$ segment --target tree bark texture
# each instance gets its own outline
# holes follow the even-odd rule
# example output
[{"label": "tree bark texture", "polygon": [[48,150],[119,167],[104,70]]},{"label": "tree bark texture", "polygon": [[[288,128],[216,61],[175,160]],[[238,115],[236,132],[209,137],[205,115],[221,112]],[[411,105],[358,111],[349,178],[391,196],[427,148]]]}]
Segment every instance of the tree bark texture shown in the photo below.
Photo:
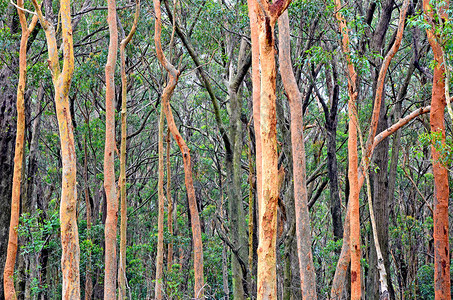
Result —
[{"label": "tree bark texture", "polygon": [[[257,90],[258,78],[257,72],[261,71],[260,78],[259,110],[260,128],[259,136],[261,140],[261,159],[257,149],[257,176],[259,219],[258,217],[259,234],[257,284],[257,299],[276,299],[277,295],[276,278],[276,249],[277,220],[278,184],[275,179],[278,175],[277,163],[276,112],[276,68],[274,52],[275,39],[273,34],[276,21],[289,4],[291,0],[280,0],[271,4],[266,1],[260,6],[256,0],[248,1],[249,9],[252,40],[252,77],[254,93],[254,114],[255,126],[257,126],[256,109],[258,98]],[[257,54],[257,43],[259,47],[259,54]],[[259,160],[262,166],[258,165]],[[257,63],[259,58],[259,68]]]},{"label": "tree bark texture", "polygon": [[[252,51],[254,46],[253,41],[258,41],[259,48],[260,82],[260,122],[261,154],[261,168],[257,165],[257,179],[261,175],[261,187],[257,184],[259,189],[258,194],[259,220],[258,219],[259,233],[257,285],[257,299],[276,299],[277,295],[276,278],[276,249],[277,221],[278,184],[274,178],[278,178],[277,160],[276,113],[276,67],[274,54],[275,48],[274,27],[278,18],[291,2],[287,0],[276,1],[272,4],[266,1],[260,6],[256,0],[251,0],[249,4],[249,11],[252,10],[251,27],[258,30],[252,30]],[[256,54],[252,54],[252,61],[255,57],[255,64],[251,63],[256,73]],[[254,89],[257,82],[253,79]]]},{"label": "tree bark texture", "polygon": [[108,11],[107,20],[109,28],[109,44],[107,62],[105,67],[106,89],[105,95],[106,99],[105,105],[106,113],[106,119],[104,161],[104,186],[106,197],[107,209],[105,227],[105,269],[104,292],[104,299],[116,299],[117,271],[117,233],[118,211],[118,201],[116,188],[114,163],[115,153],[115,85],[114,81],[115,67],[117,59],[118,35],[116,9],[116,0],[108,0]]},{"label": "tree bark texture", "polygon": [[[242,130],[241,113],[242,107],[241,86],[242,80],[236,81],[235,76],[231,76],[228,91],[230,103],[230,126],[229,131],[230,149],[226,150],[225,165],[227,170],[229,215],[228,213],[231,241],[233,245],[238,251],[233,253],[231,261],[232,266],[233,288],[233,299],[245,299],[247,290],[246,273],[242,271],[247,269],[241,267],[240,261],[245,262],[247,258],[247,241],[246,226],[242,196],[241,182],[242,174],[241,164],[242,148]],[[243,68],[246,48],[246,41],[242,39],[238,57],[238,71]]]},{"label": "tree bark texture", "polygon": [[[438,148],[435,144],[445,145],[445,134],[444,113],[446,105],[445,88],[445,68],[443,58],[441,45],[435,31],[434,24],[434,16],[433,9],[429,0],[423,0],[423,9],[425,13],[425,17],[432,27],[427,30],[428,40],[432,48],[436,64],[434,70],[432,90],[430,122],[431,134],[438,133],[440,136],[440,141],[435,137],[431,148],[433,163],[434,187],[434,210],[433,214],[434,224],[433,230],[434,242],[434,288],[436,300],[451,298],[449,232],[449,216],[448,212],[449,192],[448,172],[446,167],[442,161],[443,157],[442,150]],[[446,11],[449,7],[449,0],[442,2],[438,15],[447,20],[447,13]]]},{"label": "tree bark texture", "polygon": [[166,190],[168,205],[168,211],[167,209],[168,216],[167,220],[168,224],[168,229],[170,240],[168,244],[167,265],[167,270],[170,271],[172,267],[173,263],[173,234],[174,236],[173,227],[173,201],[171,193],[171,162],[170,158],[171,138],[170,134],[171,134],[169,130],[167,130],[166,141],[166,159],[167,179],[167,183]]},{"label": "tree bark texture", "polygon": [[[6,299],[16,299],[16,292],[14,286],[14,282],[13,278],[18,246],[18,237],[17,228],[19,224],[20,203],[21,189],[21,184],[23,172],[24,152],[25,122],[25,99],[24,99],[26,83],[27,63],[27,47],[28,39],[38,20],[37,16],[34,16],[28,27],[25,14],[21,9],[17,9],[19,17],[22,32],[21,35],[19,55],[19,80],[17,88],[17,92],[16,105],[17,109],[16,132],[16,136],[14,158],[14,164],[11,203],[11,215],[10,219],[8,243],[6,260],[3,274],[4,292]],[[23,0],[17,0],[17,6],[23,9],[24,5]]]},{"label": "tree bark texture", "polygon": [[[2,208],[0,215],[0,266],[4,266],[7,252],[11,206],[12,185],[14,169],[14,157],[15,145],[16,125],[15,118],[17,113],[16,108],[17,82],[13,79],[19,68],[19,59],[13,56],[10,64],[3,66],[0,70],[0,83],[2,87],[0,90],[0,128],[4,129],[0,131],[0,204]],[[14,36],[20,31],[19,19],[12,17],[7,23],[5,27]],[[20,43],[14,40],[11,47],[7,47],[6,51],[19,52]],[[3,272],[0,272],[0,277],[1,281],[0,288],[0,300],[4,300]],[[9,11],[13,12],[17,9],[11,6]]]},{"label": "tree bark texture", "polygon": [[162,107],[160,114],[158,136],[158,240],[157,245],[156,268],[155,291],[155,299],[159,300],[163,299],[163,259],[164,245],[163,241],[164,237],[164,192],[163,188],[164,182],[164,157],[163,153],[164,151],[163,142],[164,120],[164,111]]},{"label": "tree bark texture", "polygon": [[276,98],[276,71],[274,51],[274,33],[275,21],[271,22],[263,13],[258,16],[259,22],[259,41],[261,74],[260,115],[260,130],[262,153],[261,161],[262,165],[261,196],[259,208],[259,229],[258,264],[258,281],[257,285],[258,293],[258,299],[277,299],[276,256],[277,216],[278,190],[278,186],[275,179],[278,178],[277,155],[276,118],[275,102]]},{"label": "tree bark texture", "polygon": [[55,90],[55,103],[60,135],[62,164],[63,168],[62,173],[62,186],[60,208],[60,224],[62,251],[61,263],[62,275],[62,299],[80,299],[80,275],[79,271],[80,255],[76,208],[77,208],[76,171],[76,158],[72,119],[68,96],[74,67],[73,36],[72,29],[70,0],[61,0],[60,5],[63,57],[63,67],[60,72],[60,65],[55,31],[51,22],[44,18],[39,5],[36,0],[31,0],[34,6],[41,24],[45,32],[48,46],[49,66],[52,75],[52,79]]},{"label": "tree bark texture", "polygon": [[358,124],[356,106],[356,101],[358,92],[356,86],[357,74],[350,57],[349,44],[349,35],[346,21],[340,11],[342,7],[341,0],[335,0],[335,7],[337,11],[336,16],[340,26],[340,31],[342,35],[342,48],[347,60],[348,68],[348,115],[349,119],[348,140],[348,177],[350,189],[349,201],[348,201],[350,217],[350,242],[351,264],[351,299],[355,300],[361,298],[361,269],[360,260],[361,256],[360,241],[360,230],[359,199],[358,168],[357,135],[357,128]]},{"label": "tree bark texture", "polygon": [[253,109],[253,116],[255,136],[255,145],[256,175],[256,185],[258,209],[259,210],[261,195],[261,185],[262,163],[261,158],[262,154],[261,147],[260,113],[260,61],[258,39],[258,28],[257,9],[258,9],[256,1],[252,0],[247,0],[249,13],[251,37],[252,67],[252,87]]}]

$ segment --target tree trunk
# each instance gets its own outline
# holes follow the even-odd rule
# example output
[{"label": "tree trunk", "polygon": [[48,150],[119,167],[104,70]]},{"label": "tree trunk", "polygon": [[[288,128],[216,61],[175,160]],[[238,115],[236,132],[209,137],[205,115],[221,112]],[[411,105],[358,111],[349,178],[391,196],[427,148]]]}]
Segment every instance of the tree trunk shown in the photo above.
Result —
[{"label": "tree trunk", "polygon": [[55,103],[60,134],[62,163],[63,167],[62,174],[62,187],[60,207],[60,220],[62,251],[61,263],[62,275],[62,299],[80,299],[80,275],[79,271],[80,253],[78,237],[77,215],[76,164],[76,158],[72,120],[68,96],[74,67],[74,58],[71,22],[70,0],[60,0],[60,7],[63,44],[63,68],[61,72],[55,31],[53,25],[43,17],[40,7],[36,0],[32,0],[34,6],[36,10],[41,24],[46,34],[49,57],[49,65],[55,90]]},{"label": "tree trunk", "polygon": [[[256,8],[257,3],[253,0],[247,0],[249,17],[250,21],[251,41],[252,65],[251,75],[252,83],[252,103],[255,144],[255,200],[252,208],[249,208],[249,215],[252,215],[253,229],[251,240],[249,243],[249,254],[251,258],[252,265],[248,264],[250,269],[249,273],[256,276],[257,268],[255,267],[257,264],[252,262],[257,261],[257,251],[252,251],[257,248],[257,238],[259,230],[259,223],[258,213],[262,196],[261,197],[262,167],[262,160],[260,120],[260,67],[259,56],[258,33],[258,22],[256,13],[257,7]],[[257,293],[257,286],[255,282],[251,286],[253,290],[253,294]]]},{"label": "tree trunk", "polygon": [[[242,145],[242,130],[241,115],[242,103],[241,90],[240,86],[242,81],[234,81],[235,77],[231,76],[228,89],[230,101],[230,129],[229,133],[230,145],[226,152],[225,164],[227,169],[229,214],[230,231],[231,241],[236,249],[238,249],[237,253],[233,253],[231,261],[232,266],[233,288],[233,299],[246,299],[246,289],[247,285],[246,278],[247,274],[244,274],[239,261],[245,262],[247,258],[247,240],[246,227],[243,204],[242,203],[242,171],[241,167]],[[246,41],[242,39],[238,57],[238,71],[244,66],[244,62],[246,48]]]},{"label": "tree trunk", "polygon": [[170,271],[172,267],[173,263],[173,239],[174,235],[173,230],[173,202],[171,192],[171,163],[170,158],[171,138],[170,134],[171,134],[169,130],[167,130],[166,143],[166,150],[167,184],[167,192],[166,190],[168,205],[168,220],[167,218],[168,225],[168,229],[170,240],[168,244],[167,265],[167,270]]},{"label": "tree trunk", "polygon": [[[224,241],[222,241],[223,248],[222,251],[222,276],[225,299],[228,300],[230,299],[230,294],[228,277],[229,273],[228,268],[229,264],[228,263],[228,256],[227,243]],[[218,170],[219,178],[218,180],[220,196],[220,202],[219,213],[221,218],[223,219],[225,218],[224,213],[224,198],[222,170],[221,164],[219,162],[218,166]],[[224,224],[221,224],[222,230],[224,230]]]},{"label": "tree trunk", "polygon": [[[0,83],[2,87],[0,90],[0,128],[4,129],[0,131],[0,204],[2,208],[0,215],[0,266],[4,267],[7,253],[9,228],[11,209],[12,181],[13,176],[16,127],[16,105],[17,83],[13,79],[17,73],[19,68],[19,59],[14,55],[9,65],[4,64],[0,70]],[[20,29],[19,20],[17,17],[16,8],[10,5],[7,11],[9,15],[13,15],[7,21],[4,27],[10,33],[12,37],[16,36]],[[3,50],[18,53],[20,44],[17,38],[11,41],[11,46]],[[1,281],[0,288],[0,300],[4,300],[4,287],[3,272],[0,272],[0,277]]]},{"label": "tree trunk", "polygon": [[327,162],[330,193],[330,202],[332,219],[332,223],[334,238],[337,240],[341,239],[343,235],[343,225],[341,213],[341,202],[339,193],[338,178],[338,167],[336,154],[337,148],[336,144],[337,116],[339,97],[339,87],[337,79],[337,74],[335,60],[332,65],[333,81],[333,88],[331,94],[331,106],[330,110],[325,110],[327,138]]},{"label": "tree trunk", "polygon": [[274,50],[274,33],[275,21],[272,22],[262,14],[259,17],[259,34],[260,62],[261,70],[260,129],[262,152],[262,172],[261,189],[262,198],[259,203],[259,229],[258,264],[258,281],[257,285],[258,293],[258,299],[277,299],[276,280],[276,236],[278,191],[278,187],[275,179],[278,177],[277,159],[276,114],[275,106],[276,94],[276,74]]},{"label": "tree trunk", "polygon": [[115,179],[115,168],[114,164],[115,150],[115,85],[114,81],[115,67],[117,59],[118,37],[116,10],[116,0],[108,0],[108,14],[107,19],[109,27],[109,33],[110,35],[107,62],[105,67],[106,87],[106,100],[105,104],[106,114],[106,119],[104,161],[104,186],[106,197],[107,209],[105,227],[105,270],[104,293],[104,299],[116,299],[117,259],[117,248],[116,250],[117,238],[118,203]]},{"label": "tree trunk", "polygon": [[118,274],[119,296],[119,300],[127,299],[126,292],[126,254],[127,240],[126,242],[127,234],[127,208],[126,185],[126,157],[127,123],[127,86],[126,63],[125,49],[127,45],[131,40],[136,30],[139,15],[140,5],[140,0],[137,0],[134,20],[130,33],[121,41],[120,46],[121,71],[122,93],[121,97],[122,101],[121,112],[121,135],[120,158],[120,176],[119,183],[121,199],[121,212],[120,235],[120,252]]},{"label": "tree trunk", "polygon": [[[28,39],[38,20],[36,16],[32,19],[30,26],[27,25],[25,14],[21,9],[17,9],[20,21],[22,32],[20,44],[19,61],[19,80],[17,89],[16,108],[17,106],[16,136],[14,162],[13,180],[11,202],[11,214],[9,228],[9,234],[6,260],[3,274],[4,284],[4,293],[7,300],[17,298],[13,280],[14,270],[18,246],[18,237],[17,228],[19,224],[20,203],[22,174],[24,158],[25,117],[25,104],[24,98],[26,82],[26,74],[27,60],[26,56]],[[17,0],[17,7],[24,7],[23,0]]]},{"label": "tree trunk", "polygon": [[[377,146],[374,153],[374,162],[377,167],[373,176],[373,203],[376,227],[379,246],[383,260],[384,265],[386,270],[386,274],[390,274],[389,269],[390,263],[388,257],[388,239],[389,217],[388,188],[389,183],[388,178],[388,165],[389,159],[388,155],[389,147],[389,141],[387,138]],[[381,299],[379,291],[379,274],[381,266],[379,264],[379,256],[376,250],[376,242],[373,234],[371,241],[370,247],[368,283],[367,282],[368,297],[371,299]],[[381,112],[377,128],[378,132],[381,132],[388,128],[388,121],[385,106],[385,100],[382,98],[381,107]],[[391,282],[388,276],[385,285],[390,286]]]},{"label": "tree trunk", "polygon": [[[276,68],[274,52],[275,48],[274,29],[276,21],[289,4],[290,0],[275,1],[272,5],[267,1],[260,7],[256,0],[250,0],[249,4],[250,22],[252,30],[252,49],[255,53],[252,57],[253,72],[257,72],[256,64],[257,58],[259,58],[261,72],[260,83],[260,131],[258,135],[261,139],[261,159],[257,150],[257,162],[261,160],[261,168],[257,163],[259,222],[258,220],[259,234],[257,284],[257,299],[276,299],[277,295],[276,280],[276,246],[277,220],[278,184],[274,178],[278,178],[277,160],[276,113]],[[256,41],[259,45],[259,57],[256,57]],[[255,94],[257,81],[255,73],[253,80]],[[254,96],[254,108],[258,98]],[[258,179],[261,172],[261,180]]]},{"label": "tree trunk", "polygon": [[155,299],[159,300],[163,299],[163,258],[164,246],[163,242],[164,236],[164,193],[163,189],[164,177],[164,164],[163,160],[164,158],[163,151],[164,153],[163,142],[164,118],[164,111],[162,107],[160,114],[158,136],[158,240],[157,245],[156,268],[155,291]]},{"label": "tree trunk", "polygon": [[[434,187],[434,211],[433,215],[434,223],[433,229],[434,243],[434,283],[435,299],[451,299],[450,280],[450,263],[449,232],[449,216],[448,211],[449,191],[448,172],[446,167],[442,161],[444,159],[443,150],[438,148],[435,144],[445,145],[445,136],[444,111],[446,106],[445,87],[445,69],[441,45],[436,34],[435,29],[431,27],[427,31],[428,39],[432,49],[436,63],[434,70],[431,104],[430,125],[432,134],[437,133],[440,137],[433,139],[433,146],[431,147],[433,163]],[[434,21],[433,11],[429,0],[423,0],[423,7],[426,17],[432,24]],[[447,19],[446,11],[449,7],[449,0],[442,2],[439,14],[442,18]]]},{"label": "tree trunk", "polygon": [[[366,142],[363,160],[363,166],[359,172],[351,171],[351,160],[349,164],[348,176],[350,184],[350,199],[356,199],[355,203],[348,201],[349,206],[347,212],[352,215],[346,217],[351,219],[351,224],[345,224],[345,230],[350,230],[351,241],[343,240],[343,248],[348,248],[350,243],[352,244],[351,259],[351,297],[354,299],[361,296],[360,285],[360,281],[355,285],[352,279],[356,278],[357,272],[360,268],[360,249],[359,244],[355,244],[352,238],[355,235],[358,242],[360,243],[360,228],[354,228],[353,225],[359,227],[359,216],[353,214],[358,213],[358,200],[359,192],[364,180],[363,172],[367,171],[375,147],[385,138],[406,124],[408,120],[424,112],[425,108],[418,110],[407,117],[403,120],[401,120],[386,130],[376,135],[378,121],[380,112],[385,76],[388,68],[393,57],[399,48],[402,38],[409,1],[406,0],[400,12],[400,16],[396,38],[394,43],[384,59],[379,74],[374,104],[368,137]],[[343,38],[343,51],[347,57],[348,63],[348,71],[349,75],[348,79],[349,95],[351,101],[351,95],[357,98],[356,82],[357,75],[349,56],[349,40],[348,31],[345,20],[339,11],[341,8],[341,0],[336,0],[337,18],[340,24],[340,28]],[[349,144],[349,141],[354,138],[351,135],[351,122],[354,127],[353,131],[357,130],[357,122],[352,122],[353,118],[357,119],[357,111],[351,111],[350,113],[348,148],[355,153],[351,157],[348,153],[348,158],[357,159],[357,134],[355,131],[355,142]],[[335,286],[332,290],[335,294],[343,287]],[[334,278],[334,282],[341,284],[345,280]],[[338,264],[344,266],[348,262],[341,260]],[[355,178],[351,179],[352,174],[357,174],[357,183]],[[345,274],[339,271],[338,275]],[[354,210],[350,206],[354,205]],[[358,229],[358,233],[353,231]],[[343,259],[348,259],[344,256]]]},{"label": "tree trunk", "polygon": [[311,249],[311,236],[310,217],[307,204],[307,197],[306,174],[305,151],[303,133],[302,99],[292,68],[290,53],[290,34],[288,13],[286,11],[279,17],[279,42],[280,48],[279,59],[281,70],[283,84],[288,96],[290,104],[291,118],[291,137],[293,165],[293,181],[294,187],[295,209],[297,244],[299,263],[302,299],[317,299],[315,270],[313,263],[313,257]]},{"label": "tree trunk", "polygon": [[[401,143],[401,131],[398,131],[393,139],[392,146],[391,156],[388,175],[388,203],[394,203],[395,199],[396,175],[397,177],[398,160],[400,151]],[[413,63],[411,63],[408,69],[404,82],[400,88],[397,97],[395,106],[394,119],[397,120],[401,117],[402,105],[402,99],[406,96],[408,87],[414,71],[415,67]],[[394,299],[396,298],[394,289],[389,276],[389,283],[388,283],[390,295],[390,299]],[[387,269],[387,273],[390,274],[390,264],[389,260],[387,258],[388,265],[386,265]],[[389,215],[391,215],[391,211],[393,206],[389,206]]]},{"label": "tree trunk", "polygon": [[169,101],[176,86],[180,72],[166,59],[161,46],[161,12],[159,0],[153,0],[156,18],[155,25],[155,38],[156,52],[160,63],[166,70],[168,74],[168,82],[162,94],[162,103],[166,117],[168,126],[182,153],[184,166],[185,178],[185,183],[187,192],[190,215],[191,223],[194,254],[194,295],[195,299],[203,298],[204,292],[203,257],[203,248],[202,244],[200,220],[196,201],[192,175],[192,169],[190,155],[190,151],[175,124]]},{"label": "tree trunk", "polygon": [[[87,138],[85,135],[84,142],[84,174],[83,172],[85,188],[84,189],[86,209],[87,233],[87,240],[91,241],[91,232],[92,222],[91,218],[92,210],[90,199],[88,181],[88,157],[87,142]],[[88,249],[88,252],[86,266],[85,292],[85,300],[90,300],[92,297],[93,289],[92,274],[93,270],[92,269],[92,253],[91,249]],[[86,120],[87,125],[88,125],[88,120]]]},{"label": "tree trunk", "polygon": [[252,0],[247,0],[249,13],[251,37],[252,67],[252,81],[253,89],[252,93],[253,103],[253,115],[255,138],[256,182],[257,199],[258,209],[259,210],[261,195],[261,191],[262,163],[261,158],[262,154],[261,147],[260,113],[260,63],[258,39],[258,25],[256,1]]},{"label": "tree trunk", "polygon": [[248,282],[248,290],[250,295],[254,295],[254,287],[253,289],[254,281],[252,278],[254,267],[254,258],[253,260],[254,252],[254,247],[253,243],[254,237],[254,226],[255,228],[254,219],[255,195],[254,191],[255,167],[252,156],[252,142],[250,134],[250,131],[248,131],[248,142],[249,140],[248,149],[248,154],[247,152],[249,167],[249,174],[248,178],[249,188],[249,197],[248,226],[248,267],[249,269],[247,278]]},{"label": "tree trunk", "polygon": [[348,65],[348,96],[349,94],[348,105],[349,126],[348,133],[348,177],[350,189],[350,193],[348,202],[350,216],[350,236],[351,270],[351,299],[361,299],[361,269],[360,260],[361,256],[360,241],[360,227],[359,204],[359,193],[360,189],[358,181],[358,164],[357,141],[357,130],[358,122],[356,106],[356,101],[358,92],[356,86],[357,74],[351,61],[349,49],[349,36],[346,21],[340,12],[342,5],[340,0],[336,0],[335,5],[337,12],[336,17],[340,25],[340,31],[342,35],[342,44],[343,52],[346,57]]}]

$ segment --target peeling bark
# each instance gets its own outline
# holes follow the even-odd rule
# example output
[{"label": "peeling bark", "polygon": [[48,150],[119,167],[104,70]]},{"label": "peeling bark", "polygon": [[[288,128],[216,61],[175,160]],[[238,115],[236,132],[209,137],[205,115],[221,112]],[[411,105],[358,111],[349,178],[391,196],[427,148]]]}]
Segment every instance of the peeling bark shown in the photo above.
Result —
[{"label": "peeling bark", "polygon": [[60,5],[61,23],[63,46],[63,67],[60,72],[60,65],[55,30],[50,21],[44,18],[40,7],[36,0],[31,0],[35,8],[40,22],[45,32],[48,47],[49,65],[55,90],[55,103],[60,135],[61,149],[63,170],[62,171],[62,186],[60,208],[60,220],[62,252],[61,262],[62,276],[62,299],[80,299],[80,275],[79,271],[80,255],[78,231],[76,210],[77,206],[76,173],[76,158],[73,129],[73,125],[68,97],[74,66],[74,59],[71,17],[70,0],[61,0]]},{"label": "peeling bark", "polygon": [[[277,158],[276,115],[276,75],[274,26],[278,18],[289,5],[290,0],[279,0],[271,4],[266,0],[258,4],[257,0],[248,0],[252,40],[252,71],[255,129],[259,115],[259,132],[257,136],[261,139],[261,150],[257,149],[257,176],[259,219],[258,217],[259,234],[257,284],[257,299],[276,299],[277,295],[276,264],[277,209],[279,190],[275,178],[278,178]],[[255,94],[257,90],[258,78],[260,79],[260,94]],[[259,47],[259,54],[257,54],[257,43]],[[259,112],[255,109],[259,104]],[[260,69],[260,77],[257,76]],[[259,58],[259,68],[257,63]]]},{"label": "peeling bark", "polygon": [[[434,144],[440,141],[434,141],[431,148],[433,163],[434,187],[434,210],[433,214],[434,224],[433,228],[434,244],[434,283],[435,299],[451,299],[450,269],[449,220],[448,208],[449,204],[449,191],[448,172],[446,167],[441,161],[443,157],[442,150],[435,147]],[[434,28],[431,27],[427,30],[428,40],[431,46],[436,64],[434,70],[432,89],[430,123],[431,133],[441,133],[440,144],[445,145],[445,135],[444,112],[447,104],[445,93],[445,68],[442,49]],[[426,15],[425,18],[433,25],[434,17],[432,8],[429,0],[423,0],[423,9]],[[443,18],[448,19],[446,10],[449,8],[449,1],[442,1],[439,14]]]}]

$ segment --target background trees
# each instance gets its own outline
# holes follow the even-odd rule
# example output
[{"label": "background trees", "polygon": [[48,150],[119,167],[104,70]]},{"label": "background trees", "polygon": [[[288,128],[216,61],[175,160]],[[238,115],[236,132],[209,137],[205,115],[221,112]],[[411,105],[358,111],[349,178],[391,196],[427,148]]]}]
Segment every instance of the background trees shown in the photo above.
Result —
[{"label": "background trees", "polygon": [[[439,169],[446,187],[451,163],[451,119],[430,113],[437,129],[445,123],[444,136],[431,129],[428,114],[436,102],[441,109],[445,103],[432,95],[433,85],[444,95],[441,55],[430,48],[440,43],[445,67],[451,64],[448,10],[436,6],[432,15],[422,13],[422,1],[411,2],[406,16],[402,15],[404,1],[352,2],[347,3],[295,1],[288,7],[287,32],[276,26],[275,37],[283,40],[260,50],[258,30],[271,34],[260,36],[263,43],[270,40],[273,30],[266,27],[266,18],[277,12],[254,1],[227,2],[207,0],[155,2],[161,6],[161,51],[179,73],[170,102],[163,101],[175,79],[157,58],[153,39],[156,13],[151,2],[144,2],[134,38],[125,49],[123,71],[128,83],[124,86],[118,76],[106,82],[103,71],[108,55],[107,6],[99,0],[72,1],[71,7],[74,47],[74,71],[71,87],[67,91],[67,126],[74,128],[74,161],[78,166],[73,183],[78,192],[72,215],[77,222],[80,245],[80,280],[92,283],[92,290],[81,287],[81,295],[88,299],[103,299],[108,244],[118,240],[115,233],[110,241],[104,237],[109,202],[118,199],[104,193],[103,151],[105,147],[107,109],[116,122],[109,129],[110,140],[112,191],[119,195],[117,183],[121,168],[116,149],[126,148],[127,163],[121,174],[128,197],[128,217],[125,272],[127,296],[136,299],[155,298],[156,261],[158,249],[158,120],[162,104],[173,117],[172,132],[178,131],[177,142],[184,138],[183,153],[190,154],[190,166],[176,143],[167,143],[167,176],[171,175],[171,183],[163,181],[160,195],[168,195],[162,226],[163,238],[162,293],[164,298],[192,298],[195,290],[203,290],[206,297],[243,299],[257,297],[258,236],[270,233],[263,228],[264,198],[261,178],[269,163],[266,147],[273,146],[272,175],[265,180],[272,189],[275,248],[270,242],[270,250],[275,250],[275,277],[272,288],[278,299],[301,299],[306,272],[301,274],[296,243],[303,243],[312,254],[312,273],[318,298],[350,298],[349,248],[360,245],[348,238],[352,231],[362,247],[352,270],[363,277],[363,293],[372,298],[376,296],[377,263],[366,190],[361,188],[368,168],[378,237],[388,278],[390,299],[431,299],[435,294],[434,276],[450,274],[439,271],[435,252],[448,246],[439,246],[439,231],[446,244],[449,191],[439,198]],[[65,149],[60,143],[59,108],[53,100],[58,96],[52,82],[56,71],[49,71],[47,42],[42,24],[37,26],[29,36],[27,78],[24,95],[25,105],[24,161],[19,226],[19,253],[14,280],[18,298],[61,298],[62,275],[60,237],[60,194],[64,185]],[[1,220],[9,220],[16,117],[15,92],[19,76],[19,20],[16,7],[0,4],[0,96],[0,173]],[[263,54],[277,58],[275,67],[282,72],[270,76],[275,104],[275,141],[263,144],[266,110],[261,110],[268,89],[260,78],[266,70],[259,61]],[[55,30],[56,52],[63,59],[63,25],[56,12],[63,7],[56,1],[43,1],[42,11]],[[115,8],[124,29],[133,27],[135,3],[118,0]],[[299,178],[306,177],[305,218],[297,217],[295,199],[300,199]],[[129,95],[124,104],[128,112],[126,131],[120,128],[123,92]],[[302,227],[313,240],[296,235],[299,220],[311,225]],[[116,90],[109,105],[104,104],[107,83]],[[355,199],[355,225],[351,228],[347,211]],[[357,125],[357,144],[348,151],[347,140],[352,137]],[[349,36],[349,53],[342,50],[345,27]],[[293,73],[296,98],[285,81]],[[0,255],[6,252],[7,238],[0,235]],[[303,131],[304,152],[295,150]],[[378,76],[383,64],[388,62],[387,76]],[[193,188],[184,184],[189,170]],[[299,138],[291,138],[297,120]],[[402,44],[397,49],[391,47],[400,36]],[[25,1],[25,10],[34,11],[33,5]],[[360,146],[360,137],[366,142],[364,153]],[[342,16],[343,31],[335,16]],[[445,294],[450,288],[439,283]],[[401,36],[396,32],[406,22]],[[353,293],[362,290],[353,284]],[[385,59],[395,49],[392,60]],[[443,207],[443,218],[437,213]]]}]

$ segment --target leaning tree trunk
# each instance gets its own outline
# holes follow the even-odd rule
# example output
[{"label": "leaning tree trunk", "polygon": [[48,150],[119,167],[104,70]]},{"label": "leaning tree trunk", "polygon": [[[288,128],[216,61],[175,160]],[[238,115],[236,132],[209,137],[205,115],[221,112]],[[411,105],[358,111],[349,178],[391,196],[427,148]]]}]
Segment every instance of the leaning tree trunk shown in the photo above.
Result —
[{"label": "leaning tree trunk", "polygon": [[32,0],[33,5],[36,9],[39,20],[45,32],[48,46],[49,60],[49,65],[55,90],[55,104],[60,133],[62,165],[63,165],[62,175],[62,187],[60,207],[60,220],[62,252],[61,262],[62,276],[62,299],[80,299],[80,276],[79,269],[80,255],[76,209],[77,205],[76,174],[76,158],[72,119],[68,96],[74,67],[73,36],[71,24],[71,17],[70,0],[60,0],[61,27],[63,44],[63,68],[60,72],[60,65],[55,31],[51,22],[44,18],[40,7],[36,0]]},{"label": "leaning tree trunk", "polygon": [[316,279],[311,248],[311,234],[310,217],[307,202],[306,169],[304,140],[303,133],[302,98],[300,93],[292,67],[290,53],[290,33],[288,12],[286,11],[279,17],[279,47],[280,45],[279,59],[283,84],[289,98],[291,117],[291,137],[293,165],[293,181],[294,187],[295,209],[297,244],[297,249],[299,261],[300,277],[302,295],[302,299],[317,299],[316,286]]},{"label": "leaning tree trunk", "polygon": [[19,80],[17,90],[17,97],[16,102],[17,104],[16,135],[13,178],[11,202],[11,215],[9,227],[9,234],[6,260],[3,275],[5,299],[17,299],[16,294],[13,277],[18,245],[18,237],[17,228],[19,224],[20,202],[22,174],[24,155],[25,118],[25,103],[24,99],[26,80],[27,57],[26,56],[28,39],[38,20],[37,16],[34,16],[28,27],[25,14],[20,8],[24,7],[24,0],[17,0],[17,6],[19,7],[17,10],[19,16],[22,32],[20,44],[19,61]]},{"label": "leaning tree trunk", "polygon": [[203,248],[202,244],[200,220],[195,195],[193,181],[190,151],[176,126],[169,102],[177,83],[180,73],[166,58],[163,52],[161,44],[161,9],[159,0],[153,0],[155,12],[155,34],[154,38],[156,47],[156,51],[158,59],[161,64],[166,70],[169,76],[167,84],[162,94],[162,104],[166,117],[168,126],[182,153],[184,166],[185,178],[185,183],[187,191],[192,231],[193,246],[194,252],[194,295],[195,299],[203,298],[204,294],[203,256]]},{"label": "leaning tree trunk", "polygon": [[[448,171],[442,160],[444,156],[436,144],[445,145],[445,136],[444,111],[446,106],[445,83],[445,70],[443,54],[439,38],[436,34],[435,28],[427,29],[428,39],[432,49],[436,63],[434,70],[431,105],[430,123],[431,133],[438,133],[441,137],[434,139],[432,149],[434,184],[434,211],[433,215],[434,223],[434,281],[435,299],[451,299],[450,280],[450,259],[449,236],[449,216],[448,212],[449,196],[449,192]],[[423,8],[428,20],[434,27],[434,13],[429,0],[423,0]],[[439,9],[438,15],[446,20],[448,19],[446,10],[449,8],[449,1],[447,0],[443,4]]]}]

